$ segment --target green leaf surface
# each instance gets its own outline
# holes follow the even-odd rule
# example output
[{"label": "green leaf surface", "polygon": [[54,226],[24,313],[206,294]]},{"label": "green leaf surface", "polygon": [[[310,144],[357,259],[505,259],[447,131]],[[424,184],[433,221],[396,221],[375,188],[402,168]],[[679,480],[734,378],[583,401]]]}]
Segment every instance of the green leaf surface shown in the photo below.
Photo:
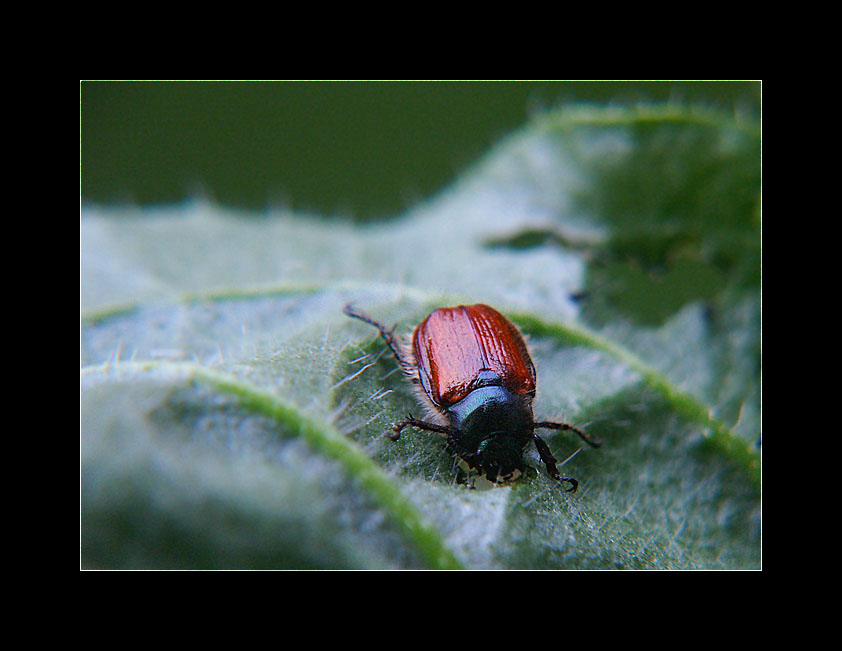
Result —
[{"label": "green leaf surface", "polygon": [[[679,105],[628,108],[583,107],[546,114],[503,141],[449,189],[391,221],[362,225],[279,211],[256,217],[204,202],[142,210],[84,207],[81,224],[81,565],[93,568],[463,568],[476,569],[759,568],[761,555],[760,438],[760,134],[757,125]],[[580,481],[580,492],[567,495],[546,473],[533,447],[525,449],[528,472],[514,484],[476,491],[460,483],[455,461],[437,436],[409,430],[396,443],[383,436],[406,412],[424,413],[375,330],[341,314],[349,301],[406,335],[435,306],[486,301],[512,318],[527,334],[538,374],[537,418],[573,422],[604,442],[600,449],[581,449],[577,439],[548,431],[545,438],[567,473]]]}]

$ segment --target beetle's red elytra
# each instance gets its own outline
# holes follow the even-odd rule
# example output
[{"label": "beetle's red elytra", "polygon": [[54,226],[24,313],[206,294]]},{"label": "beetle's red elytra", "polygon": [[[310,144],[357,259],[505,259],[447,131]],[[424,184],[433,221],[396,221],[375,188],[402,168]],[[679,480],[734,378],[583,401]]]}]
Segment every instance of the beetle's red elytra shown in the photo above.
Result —
[{"label": "beetle's red elytra", "polygon": [[419,390],[419,399],[426,407],[431,422],[417,419],[411,415],[394,425],[390,438],[396,441],[407,426],[444,435],[448,445],[469,467],[492,482],[508,481],[523,469],[523,449],[532,440],[548,472],[556,480],[568,482],[571,486],[567,491],[576,492],[578,480],[560,474],[556,460],[547,445],[534,431],[539,428],[573,431],[590,446],[599,447],[600,443],[591,439],[581,430],[566,423],[534,420],[532,405],[536,392],[536,371],[523,337],[515,326],[495,309],[483,304],[436,309],[415,328],[409,343],[402,345],[397,342],[393,331],[350,305],[345,305],[344,314],[376,327],[402,368]]}]

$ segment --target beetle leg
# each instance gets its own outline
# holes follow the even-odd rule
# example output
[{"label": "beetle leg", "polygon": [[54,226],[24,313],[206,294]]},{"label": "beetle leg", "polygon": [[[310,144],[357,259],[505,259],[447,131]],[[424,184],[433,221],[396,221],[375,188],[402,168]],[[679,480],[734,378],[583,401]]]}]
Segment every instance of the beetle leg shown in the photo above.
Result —
[{"label": "beetle leg", "polygon": [[535,428],[545,428],[561,430],[569,430],[574,432],[591,447],[597,448],[601,446],[601,441],[591,439],[587,434],[575,427],[566,423],[559,423],[542,421],[533,423]]},{"label": "beetle leg", "polygon": [[398,351],[394,336],[395,325],[391,330],[387,330],[384,326],[363,312],[356,309],[350,304],[344,305],[343,312],[348,316],[360,320],[378,329],[382,338],[390,349],[399,363],[404,368],[409,368]]},{"label": "beetle leg", "polygon": [[452,435],[454,432],[452,428],[422,421],[415,419],[410,413],[404,420],[394,425],[393,429],[395,433],[388,436],[394,441],[399,440],[402,431],[405,427],[410,426],[425,430],[439,433],[448,436]]},{"label": "beetle leg", "polygon": [[554,456],[545,442],[538,435],[533,435],[533,439],[540,456],[546,467],[549,474],[555,479],[559,481],[566,481],[571,484],[571,488],[565,490],[567,492],[576,492],[578,485],[578,481],[570,477],[561,475],[557,467],[557,460]]}]

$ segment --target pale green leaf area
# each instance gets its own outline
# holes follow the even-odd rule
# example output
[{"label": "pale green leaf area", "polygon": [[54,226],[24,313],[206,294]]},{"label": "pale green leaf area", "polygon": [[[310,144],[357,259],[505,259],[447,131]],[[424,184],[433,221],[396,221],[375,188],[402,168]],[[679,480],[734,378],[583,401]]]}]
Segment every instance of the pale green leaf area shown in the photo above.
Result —
[{"label": "pale green leaf area", "polygon": [[[756,569],[761,564],[760,377],[760,137],[758,125],[680,105],[631,108],[582,107],[545,114],[503,141],[448,189],[392,220],[365,225],[278,210],[249,216],[204,201],[147,210],[85,206],[81,222],[81,564],[87,568],[181,568]],[[575,423],[604,444],[598,449],[583,448],[577,437],[542,429],[542,435],[581,487],[571,495],[548,476],[533,446],[525,450],[527,473],[511,485],[470,488],[438,435],[407,429],[396,443],[384,436],[406,413],[427,414],[374,329],[341,313],[348,301],[405,335],[435,306],[486,301],[512,318],[527,334],[538,374],[537,418]]]}]

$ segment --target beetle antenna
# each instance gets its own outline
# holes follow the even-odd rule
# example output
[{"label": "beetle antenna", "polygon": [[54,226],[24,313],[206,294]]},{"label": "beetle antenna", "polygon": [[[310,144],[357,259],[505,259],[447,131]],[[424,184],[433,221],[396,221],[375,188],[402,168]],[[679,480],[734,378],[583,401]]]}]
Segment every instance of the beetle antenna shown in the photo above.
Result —
[{"label": "beetle antenna", "polygon": [[373,326],[379,330],[381,336],[396,358],[402,368],[408,368],[398,351],[394,336],[395,325],[389,331],[380,323],[365,313],[355,308],[350,303],[344,306],[343,311],[347,316],[363,321],[363,322]]},{"label": "beetle antenna", "polygon": [[564,423],[559,423],[544,421],[534,423],[534,428],[544,428],[560,430],[569,430],[575,433],[590,446],[594,448],[597,448],[601,446],[601,441],[592,439],[584,432],[574,426]]}]

